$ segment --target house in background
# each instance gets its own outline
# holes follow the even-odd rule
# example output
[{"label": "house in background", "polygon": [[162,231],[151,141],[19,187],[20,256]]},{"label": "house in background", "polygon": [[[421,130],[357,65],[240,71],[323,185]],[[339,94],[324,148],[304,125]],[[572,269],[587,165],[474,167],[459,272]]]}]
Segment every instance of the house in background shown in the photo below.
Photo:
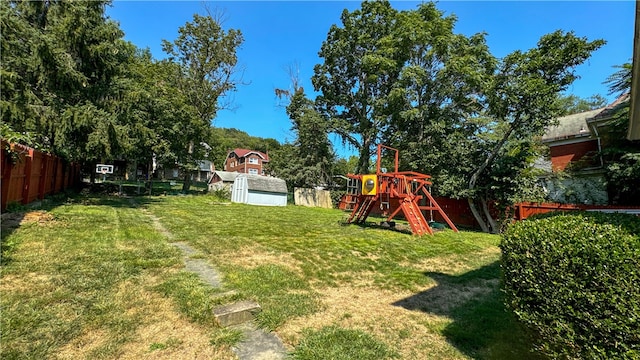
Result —
[{"label": "house in background", "polygon": [[200,182],[207,182],[211,177],[215,169],[214,165],[211,161],[207,160],[202,160],[198,162],[198,167],[197,172],[194,177],[194,180]]},{"label": "house in background", "polygon": [[268,154],[263,153],[259,151],[238,148],[229,152],[224,163],[224,171],[250,174],[255,175],[265,175],[264,164],[269,162]]},{"label": "house in background", "polygon": [[[210,178],[215,170],[215,166],[211,161],[207,160],[198,161],[197,168],[193,172],[191,177],[193,181],[203,182],[207,182]],[[184,175],[181,169],[176,165],[172,167],[161,167],[158,171],[158,175],[160,179],[169,180],[181,180]]]},{"label": "house in background", "polygon": [[[615,139],[615,132],[611,132],[611,124],[614,116],[618,109],[629,101],[629,94],[625,94],[609,105],[603,108],[566,116],[559,118],[557,125],[549,127],[542,138],[542,142],[549,147],[550,167],[551,173],[544,177],[543,181],[550,200],[563,203],[594,204],[607,204],[609,199],[607,192],[605,173],[605,163],[602,156],[602,151],[612,144],[623,139]],[[536,167],[544,169],[545,165]]]}]

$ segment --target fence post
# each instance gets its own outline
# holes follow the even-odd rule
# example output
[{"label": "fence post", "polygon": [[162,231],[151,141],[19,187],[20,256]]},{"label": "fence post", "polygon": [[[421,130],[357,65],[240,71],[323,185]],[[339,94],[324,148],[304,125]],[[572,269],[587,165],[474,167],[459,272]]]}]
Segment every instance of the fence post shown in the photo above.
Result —
[{"label": "fence post", "polygon": [[52,195],[56,192],[55,189],[56,183],[57,167],[57,163],[56,159],[52,154],[51,159],[51,167],[52,165],[51,172],[50,180],[51,188],[50,186],[51,192]]},{"label": "fence post", "polygon": [[34,149],[28,149],[28,155],[25,156],[25,172],[24,185],[22,191],[22,204],[28,204],[29,200],[29,192],[32,174],[33,157],[34,153]]},{"label": "fence post", "polygon": [[41,176],[39,180],[38,191],[38,197],[40,200],[44,199],[46,188],[46,180],[49,174],[48,158],[47,154],[42,154],[41,169],[40,174],[41,172]]},{"label": "fence post", "polygon": [[0,207],[3,211],[6,209],[8,192],[11,179],[12,166],[10,158],[5,150],[5,142],[2,142],[2,144],[0,147],[0,155],[1,157],[0,162],[2,165],[2,175],[0,201]]},{"label": "fence post", "polygon": [[524,216],[524,211],[523,206],[524,208],[524,204],[525,203],[521,202],[517,204],[516,203],[518,217],[517,219],[518,221],[523,220]]}]

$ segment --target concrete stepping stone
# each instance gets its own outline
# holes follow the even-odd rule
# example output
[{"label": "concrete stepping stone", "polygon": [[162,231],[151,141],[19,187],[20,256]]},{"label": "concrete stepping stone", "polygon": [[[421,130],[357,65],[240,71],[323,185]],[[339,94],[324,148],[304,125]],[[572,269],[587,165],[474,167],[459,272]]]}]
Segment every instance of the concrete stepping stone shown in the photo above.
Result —
[{"label": "concrete stepping stone", "polygon": [[256,328],[252,322],[234,326],[234,328],[241,330],[245,335],[244,339],[233,348],[233,350],[240,360],[281,360],[286,358],[287,350],[280,339],[273,333]]},{"label": "concrete stepping stone", "polygon": [[255,315],[261,311],[260,305],[252,301],[247,300],[217,307],[213,311],[214,315],[220,326],[225,327],[236,325],[252,321],[255,317]]}]

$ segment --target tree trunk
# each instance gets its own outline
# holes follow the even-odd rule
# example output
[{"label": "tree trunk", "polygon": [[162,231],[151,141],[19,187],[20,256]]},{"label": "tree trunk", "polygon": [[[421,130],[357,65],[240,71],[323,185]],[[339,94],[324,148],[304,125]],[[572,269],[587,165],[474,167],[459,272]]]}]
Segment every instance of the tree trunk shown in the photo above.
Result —
[{"label": "tree trunk", "polygon": [[[496,145],[485,160],[472,175],[469,181],[468,188],[472,195],[474,192],[476,183],[483,171],[492,164],[501,149],[507,141],[513,131],[520,121],[519,117],[518,117],[511,125],[500,141]],[[486,222],[482,218],[472,198],[468,198],[470,208],[475,218],[481,226],[483,232],[490,232]],[[488,215],[489,222],[496,222]]]},{"label": "tree trunk", "polygon": [[490,230],[482,217],[475,204],[473,199],[471,198],[467,198],[468,203],[471,211],[474,217],[480,226],[482,231],[489,234]]},{"label": "tree trunk", "polygon": [[153,182],[152,178],[153,178],[152,166],[149,162],[148,166],[147,171],[149,183],[149,196],[153,195],[152,192],[153,186]]},{"label": "tree trunk", "polygon": [[362,148],[361,146],[359,157],[358,168],[356,172],[358,174],[365,174],[369,172],[369,163],[371,154],[370,149],[370,139],[363,139]]},{"label": "tree trunk", "polygon": [[499,233],[499,228],[496,221],[495,220],[490,213],[488,205],[487,199],[483,197],[479,200],[481,201],[482,208],[490,228],[491,233],[495,233],[493,234]]},{"label": "tree trunk", "polygon": [[185,171],[185,173],[183,183],[182,192],[186,194],[190,189],[191,183],[191,175],[190,171]]}]

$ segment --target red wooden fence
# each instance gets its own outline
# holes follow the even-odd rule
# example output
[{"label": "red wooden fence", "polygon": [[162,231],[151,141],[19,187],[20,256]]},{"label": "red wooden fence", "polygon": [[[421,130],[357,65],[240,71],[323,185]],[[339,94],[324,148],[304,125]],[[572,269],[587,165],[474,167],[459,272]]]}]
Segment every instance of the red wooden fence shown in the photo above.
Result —
[{"label": "red wooden fence", "polygon": [[79,184],[80,180],[80,169],[78,164],[70,164],[65,162],[60,158],[20,144],[11,144],[11,152],[6,150],[7,143],[2,140],[0,149],[1,179],[1,186],[0,207],[4,211],[9,203],[27,204],[38,199],[43,199],[46,195],[56,193]]},{"label": "red wooden fence", "polygon": [[605,205],[592,205],[570,204],[548,203],[539,203],[523,202],[515,205],[516,209],[514,219],[517,220],[523,220],[533,215],[546,213],[554,211],[587,211],[610,212],[617,212],[633,214],[640,216],[640,206],[627,206]]},{"label": "red wooden fence", "polygon": [[[541,203],[523,202],[514,205],[514,220],[523,220],[533,215],[546,213],[554,211],[589,211],[612,212],[621,212],[633,214],[640,216],[640,206],[636,207],[623,207],[611,205],[589,205],[571,204],[549,203]],[[464,226],[472,228],[478,228],[480,227],[473,215],[466,199],[455,199],[443,197],[435,197],[436,201],[455,225],[460,226]],[[444,223],[445,222],[437,212],[433,212],[433,221]],[[340,209],[347,210],[345,206],[347,197],[344,197],[340,204]],[[431,215],[429,211],[425,214],[427,221],[431,221]],[[380,212],[375,209],[371,212]]]}]

